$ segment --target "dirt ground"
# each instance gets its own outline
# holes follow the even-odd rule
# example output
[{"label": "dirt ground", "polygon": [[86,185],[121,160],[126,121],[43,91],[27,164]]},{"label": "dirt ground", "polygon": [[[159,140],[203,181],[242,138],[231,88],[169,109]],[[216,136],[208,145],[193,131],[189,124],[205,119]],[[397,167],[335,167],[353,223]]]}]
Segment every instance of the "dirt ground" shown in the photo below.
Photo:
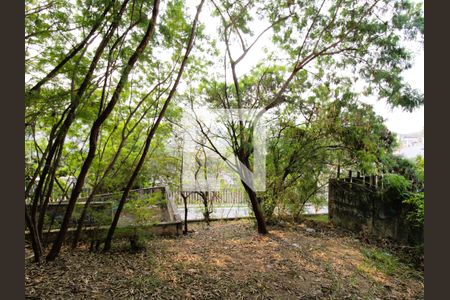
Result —
[{"label": "dirt ground", "polygon": [[113,251],[108,254],[90,253],[85,246],[71,253],[64,249],[60,259],[50,263],[37,264],[26,261],[26,295],[28,299],[423,299],[424,286],[422,273],[400,262],[396,258],[362,242],[351,235],[339,234],[329,226],[324,229],[310,224],[291,225],[272,227],[268,236],[257,235],[252,220],[213,222],[210,228],[203,224],[191,225],[193,232],[185,236],[169,238],[156,237],[148,240],[146,250],[138,253],[129,253],[126,242],[117,242]]}]

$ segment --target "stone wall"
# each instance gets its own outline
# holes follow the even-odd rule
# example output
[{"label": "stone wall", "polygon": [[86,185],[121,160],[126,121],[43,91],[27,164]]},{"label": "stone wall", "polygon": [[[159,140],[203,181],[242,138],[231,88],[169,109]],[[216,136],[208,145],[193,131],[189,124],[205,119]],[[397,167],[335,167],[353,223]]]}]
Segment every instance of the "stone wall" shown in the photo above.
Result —
[{"label": "stone wall", "polygon": [[423,228],[414,227],[407,221],[406,216],[411,208],[399,201],[393,201],[385,198],[379,190],[377,177],[370,176],[363,178],[329,179],[329,217],[332,223],[353,231],[359,232],[361,231],[373,236],[380,238],[388,238],[403,244],[420,244],[424,242]]}]

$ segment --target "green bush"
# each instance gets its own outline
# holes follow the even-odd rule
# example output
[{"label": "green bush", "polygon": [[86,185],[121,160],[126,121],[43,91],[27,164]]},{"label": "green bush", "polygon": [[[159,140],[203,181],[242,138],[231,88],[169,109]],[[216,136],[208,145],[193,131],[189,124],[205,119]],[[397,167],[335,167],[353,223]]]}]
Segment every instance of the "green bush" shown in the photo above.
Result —
[{"label": "green bush", "polygon": [[155,215],[154,209],[150,209],[158,204],[163,204],[164,202],[163,196],[160,192],[156,192],[148,196],[142,197],[138,197],[135,199],[131,199],[127,201],[124,207],[124,211],[130,214],[134,217],[135,224],[133,224],[133,230],[128,236],[130,244],[130,248],[132,252],[138,252],[145,249],[146,240],[145,237],[145,225],[149,225]]},{"label": "green bush", "polygon": [[393,201],[397,200],[402,201],[409,196],[409,191],[411,188],[412,183],[402,175],[394,174],[388,174],[383,177],[382,181],[383,185],[383,191],[384,198]]},{"label": "green bush", "polygon": [[408,220],[412,223],[417,226],[419,226],[423,225],[424,221],[424,192],[421,192],[417,193],[411,193],[409,197],[403,201],[406,203],[412,205],[413,209],[407,216]]}]

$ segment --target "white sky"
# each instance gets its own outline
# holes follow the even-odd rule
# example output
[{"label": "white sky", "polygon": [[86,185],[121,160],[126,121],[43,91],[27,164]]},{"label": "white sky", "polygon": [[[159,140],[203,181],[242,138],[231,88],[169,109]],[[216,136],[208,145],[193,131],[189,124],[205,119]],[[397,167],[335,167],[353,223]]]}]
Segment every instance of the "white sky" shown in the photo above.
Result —
[{"label": "white sky", "polygon": [[[417,132],[424,129],[424,108],[423,106],[410,113],[402,111],[401,109],[392,109],[383,101],[368,100],[367,102],[373,105],[375,111],[380,115],[386,119],[386,125],[391,131],[402,134]],[[414,88],[424,93],[424,52],[423,47],[415,47],[415,57],[413,67],[405,72],[405,80]],[[423,0],[413,0],[413,2],[420,3],[423,5]]]},{"label": "white sky", "polygon": [[[398,108],[393,109],[384,101],[377,101],[374,99],[366,99],[364,102],[372,104],[376,113],[386,119],[385,124],[391,131],[402,134],[421,131],[424,127],[424,108],[423,106],[410,113],[409,112],[405,112]],[[416,54],[413,67],[405,72],[405,79],[412,87],[424,92],[424,51],[422,50]]]}]

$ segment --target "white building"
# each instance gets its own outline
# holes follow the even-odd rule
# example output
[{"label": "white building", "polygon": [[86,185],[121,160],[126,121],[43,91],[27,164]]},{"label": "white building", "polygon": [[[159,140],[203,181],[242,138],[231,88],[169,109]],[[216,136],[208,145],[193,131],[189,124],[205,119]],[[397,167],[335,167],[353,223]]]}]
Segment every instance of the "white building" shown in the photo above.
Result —
[{"label": "white building", "polygon": [[394,153],[403,156],[407,158],[414,158],[417,156],[424,156],[424,130],[414,133],[404,134],[397,134],[398,139],[400,144],[399,148]]}]

